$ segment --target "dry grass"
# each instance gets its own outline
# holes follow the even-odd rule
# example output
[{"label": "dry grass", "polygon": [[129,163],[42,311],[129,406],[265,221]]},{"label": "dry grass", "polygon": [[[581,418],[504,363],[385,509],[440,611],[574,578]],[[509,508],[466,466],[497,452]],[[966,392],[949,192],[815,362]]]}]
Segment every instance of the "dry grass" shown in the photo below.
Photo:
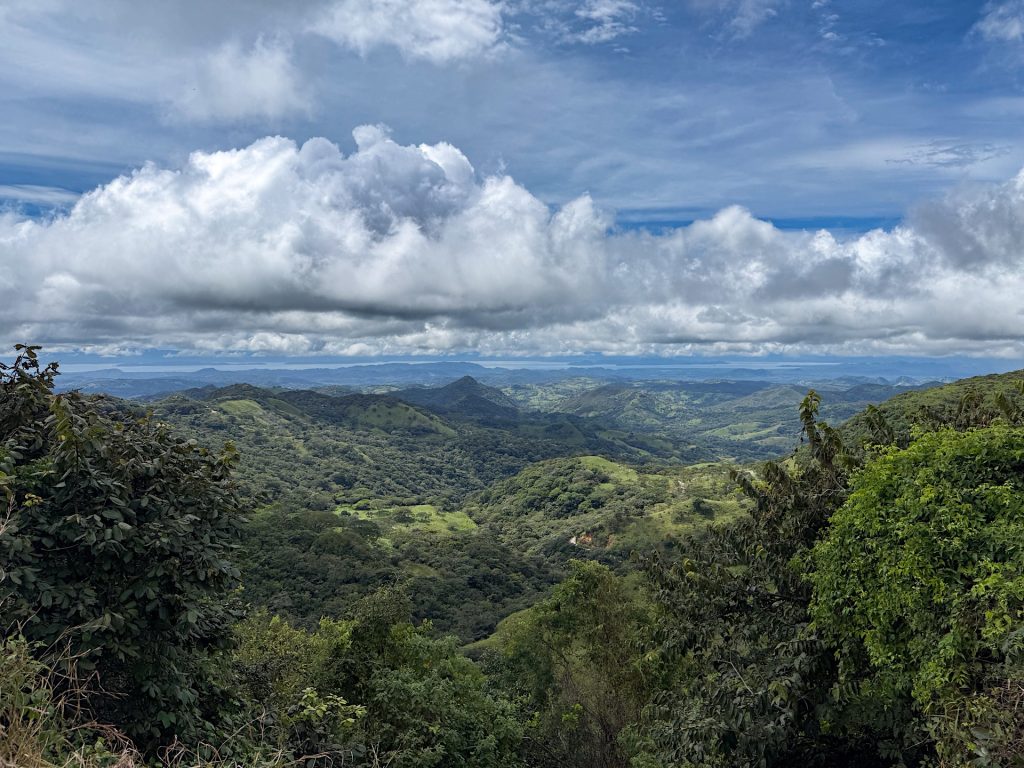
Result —
[{"label": "dry grass", "polygon": [[995,692],[994,698],[1001,722],[1001,739],[995,753],[995,765],[1024,765],[1024,680],[1011,679]]},{"label": "dry grass", "polygon": [[[48,664],[35,659],[33,647],[18,635],[12,633],[7,639],[0,639],[0,768],[146,768],[150,765],[126,736],[110,725],[84,720],[84,703],[97,687],[95,679],[79,677],[74,658],[66,654],[43,654],[54,661]],[[235,768],[243,763],[220,755],[216,746],[205,744],[192,746],[176,743],[161,751],[159,763],[167,768]],[[305,760],[296,760],[275,747],[257,749],[243,761],[246,768],[289,768],[305,764]],[[263,725],[255,721],[224,740],[229,743],[235,738],[262,744]]]}]

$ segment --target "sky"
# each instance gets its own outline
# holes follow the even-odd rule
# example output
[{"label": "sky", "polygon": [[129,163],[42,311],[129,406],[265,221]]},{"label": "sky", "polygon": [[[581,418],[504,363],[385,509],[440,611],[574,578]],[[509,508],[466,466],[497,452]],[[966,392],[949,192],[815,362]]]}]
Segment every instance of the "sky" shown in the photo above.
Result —
[{"label": "sky", "polygon": [[1024,359],[1024,1],[732,0],[339,0],[177,0],[0,0],[0,349],[25,341],[74,356],[215,355],[361,358],[396,356],[950,355]]}]

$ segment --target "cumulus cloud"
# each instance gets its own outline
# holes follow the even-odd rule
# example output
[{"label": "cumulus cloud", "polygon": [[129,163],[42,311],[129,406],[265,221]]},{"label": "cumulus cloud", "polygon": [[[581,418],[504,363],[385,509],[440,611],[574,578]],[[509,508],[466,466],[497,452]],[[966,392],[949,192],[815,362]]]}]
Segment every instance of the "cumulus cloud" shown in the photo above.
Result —
[{"label": "cumulus cloud", "polygon": [[1024,170],[1016,178],[1004,185],[966,190],[942,202],[922,204],[911,218],[915,227],[943,256],[946,263],[958,269],[988,271],[994,278],[1006,273],[1012,274],[1024,264]]},{"label": "cumulus cloud", "polygon": [[1000,186],[962,192],[921,207],[904,225],[847,239],[830,232],[784,232],[737,206],[662,234],[615,230],[611,218],[584,195],[554,211],[507,175],[480,176],[463,153],[449,144],[401,146],[379,125],[356,129],[356,151],[347,155],[325,138],[297,143],[273,136],[233,151],[193,154],[181,168],[144,167],[82,196],[67,213],[44,221],[0,215],[0,340],[42,342],[55,346],[336,354],[478,351],[484,354],[746,352],[768,351],[1021,353],[1024,348],[1024,173]]},{"label": "cumulus cloud", "polygon": [[335,42],[365,54],[379,47],[388,46],[396,48],[409,58],[426,60],[440,64],[477,57],[497,49],[503,35],[502,3],[491,0],[335,0],[320,16],[313,26],[313,30]]},{"label": "cumulus cloud", "polygon": [[1009,42],[1019,42],[1024,40],[1024,0],[1010,0],[1005,2],[989,2],[984,7],[983,14],[975,26],[974,31],[988,41]]}]

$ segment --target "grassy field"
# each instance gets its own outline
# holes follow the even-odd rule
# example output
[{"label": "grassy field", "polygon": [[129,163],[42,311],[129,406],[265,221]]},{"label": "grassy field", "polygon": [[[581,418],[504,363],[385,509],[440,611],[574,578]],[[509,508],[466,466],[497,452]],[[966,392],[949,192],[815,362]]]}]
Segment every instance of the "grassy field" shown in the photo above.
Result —
[{"label": "grassy field", "polygon": [[614,486],[621,483],[632,484],[639,482],[639,474],[635,469],[599,456],[585,456],[578,459],[581,464],[588,468],[605,474],[610,480],[605,485]]},{"label": "grassy field", "polygon": [[219,407],[226,413],[239,418],[253,420],[265,426],[268,422],[267,415],[261,405],[253,400],[243,399],[237,400],[226,400],[219,403]]},{"label": "grassy field", "polygon": [[383,535],[387,538],[399,533],[428,532],[439,534],[473,531],[478,525],[462,510],[442,510],[432,504],[423,504],[407,506],[385,506],[377,502],[368,500],[354,505],[345,505],[337,507],[335,511],[341,518],[348,517],[374,522],[380,527]]}]

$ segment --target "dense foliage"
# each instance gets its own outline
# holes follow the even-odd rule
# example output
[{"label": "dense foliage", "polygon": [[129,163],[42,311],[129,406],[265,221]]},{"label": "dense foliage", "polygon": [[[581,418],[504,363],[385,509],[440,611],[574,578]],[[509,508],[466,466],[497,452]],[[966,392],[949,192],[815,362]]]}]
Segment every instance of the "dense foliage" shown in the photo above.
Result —
[{"label": "dense foliage", "polygon": [[728,467],[720,464],[637,469],[598,457],[584,456],[535,463],[515,476],[492,484],[488,489],[470,499],[465,508],[469,515],[498,539],[512,547],[550,559],[591,557],[612,564],[622,564],[634,549],[672,547],[680,536],[713,520],[721,521],[740,517],[749,505],[729,477]]},{"label": "dense foliage", "polygon": [[844,501],[852,458],[835,430],[817,420],[818,397],[812,394],[806,398],[800,411],[808,448],[787,462],[767,463],[756,478],[740,473],[737,478],[757,503],[750,517],[725,527],[705,530],[684,546],[681,558],[649,560],[646,568],[655,586],[655,599],[666,615],[659,625],[660,660],[671,683],[651,697],[644,750],[652,764],[708,766],[813,765],[870,764],[861,745],[821,736],[820,722],[826,711],[833,667],[828,650],[808,629],[811,592],[801,563],[831,515]]},{"label": "dense foliage", "polygon": [[386,587],[357,602],[347,621],[324,619],[313,633],[293,628],[280,619],[258,613],[239,626],[240,646],[234,658],[237,672],[250,697],[266,706],[267,721],[276,727],[280,746],[295,754],[322,754],[324,764],[396,765],[424,768],[447,766],[454,768],[512,768],[516,765],[521,729],[508,702],[489,693],[483,673],[459,651],[453,640],[432,638],[429,624],[413,625],[410,621],[408,599],[401,591]]},{"label": "dense foliage", "polygon": [[486,636],[505,615],[527,607],[563,576],[558,564],[525,554],[494,539],[484,531],[433,532],[416,528],[388,531],[387,536],[378,523],[328,512],[303,512],[283,513],[274,508],[255,514],[245,536],[239,561],[246,578],[243,596],[256,605],[263,606],[308,628],[315,626],[321,617],[342,615],[353,602],[372,590],[397,582],[404,583],[412,599],[412,615],[418,620],[431,618],[439,632],[451,632],[468,641]]},{"label": "dense foliage", "polygon": [[641,591],[598,563],[574,561],[570,576],[532,609],[503,622],[493,643],[478,650],[500,649],[500,654],[489,662],[505,688],[518,694],[523,706],[526,725],[524,748],[530,765],[540,767],[618,768],[629,765],[628,728],[637,722],[648,688],[646,650],[652,617],[651,608]]},{"label": "dense foliage", "polygon": [[107,418],[76,394],[52,395],[55,366],[41,367],[33,348],[25,348],[12,366],[0,365],[0,488],[7,508],[0,525],[0,621],[6,635],[16,632],[48,649],[61,649],[78,675],[95,674],[101,685],[87,703],[95,716],[120,725],[143,744],[176,733],[195,737],[216,713],[206,708],[219,698],[207,661],[225,642],[231,617],[223,596],[236,582],[238,573],[229,559],[240,525],[237,500],[228,477],[232,454],[214,455],[150,422],[119,422]]},{"label": "dense foliage", "polygon": [[[923,436],[904,450],[888,449],[855,477],[849,501],[833,516],[829,532],[813,551],[814,602],[811,611],[820,636],[837,651],[840,685],[853,687],[847,705],[878,728],[896,727],[892,737],[911,743],[934,739],[939,753],[951,761],[968,752],[990,760],[1012,737],[1019,747],[1024,728],[1015,709],[1024,675],[1024,547],[1024,430],[994,427],[963,433],[946,430]],[[909,710],[921,715],[920,722],[891,722],[891,712]],[[900,733],[907,726],[918,726],[914,732]],[[1015,692],[1016,698],[1006,699],[1005,691]]]}]

